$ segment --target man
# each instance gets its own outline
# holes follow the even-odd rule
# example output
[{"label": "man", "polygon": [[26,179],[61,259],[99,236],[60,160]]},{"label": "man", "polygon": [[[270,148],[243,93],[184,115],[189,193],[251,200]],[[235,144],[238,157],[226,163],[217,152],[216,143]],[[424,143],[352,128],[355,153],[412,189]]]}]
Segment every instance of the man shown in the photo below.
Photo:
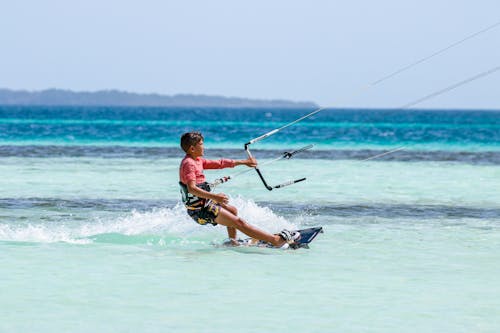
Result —
[{"label": "man", "polygon": [[187,209],[188,214],[198,223],[203,225],[210,224],[215,225],[219,224],[227,227],[229,238],[236,244],[236,234],[238,230],[253,238],[267,242],[276,247],[287,247],[300,237],[299,232],[292,232],[285,229],[276,235],[265,232],[249,224],[238,216],[237,208],[228,204],[228,197],[222,193],[212,193],[203,173],[203,169],[220,169],[234,167],[240,165],[245,165],[249,167],[253,167],[257,166],[257,162],[254,157],[243,160],[220,159],[216,161],[204,159],[204,138],[200,132],[189,132],[182,135],[181,140],[181,147],[187,153],[180,165],[179,174],[181,190],[183,197],[183,201]]}]

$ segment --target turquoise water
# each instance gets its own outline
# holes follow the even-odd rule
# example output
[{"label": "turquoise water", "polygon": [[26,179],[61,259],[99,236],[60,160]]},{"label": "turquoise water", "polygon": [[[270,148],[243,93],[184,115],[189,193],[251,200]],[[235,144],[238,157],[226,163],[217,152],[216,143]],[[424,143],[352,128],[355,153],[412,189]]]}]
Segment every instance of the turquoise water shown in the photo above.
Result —
[{"label": "turquoise water", "polygon": [[[178,136],[188,129],[202,129],[207,136],[206,156],[244,158],[243,143],[310,111],[165,109],[1,107],[0,112],[0,194],[1,332],[162,332],[166,331],[195,332],[250,332],[298,330],[308,332],[499,332],[500,254],[500,112],[450,111],[330,110],[258,144],[254,150],[267,179],[273,184],[307,176],[306,182],[268,192],[253,171],[239,175],[216,189],[228,194],[244,219],[272,233],[281,229],[321,225],[326,230],[306,250],[290,251],[222,249],[215,246],[227,237],[223,227],[200,227],[188,218],[178,201],[177,170],[182,154],[177,147]],[[317,146],[297,158],[263,165],[283,152],[311,143]],[[208,179],[237,174],[242,168],[206,172]],[[406,149],[371,161],[362,160],[406,144]]]}]

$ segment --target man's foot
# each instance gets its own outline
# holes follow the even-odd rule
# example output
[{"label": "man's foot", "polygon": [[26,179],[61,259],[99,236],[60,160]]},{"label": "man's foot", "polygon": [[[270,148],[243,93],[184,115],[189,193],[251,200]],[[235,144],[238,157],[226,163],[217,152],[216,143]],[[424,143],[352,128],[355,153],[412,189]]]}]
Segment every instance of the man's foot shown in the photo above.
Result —
[{"label": "man's foot", "polygon": [[277,235],[279,235],[282,240],[283,238],[283,244],[279,247],[283,248],[287,248],[298,240],[299,240],[301,236],[299,232],[297,231],[290,231],[286,229],[284,229]]},{"label": "man's foot", "polygon": [[230,242],[231,246],[240,246],[240,244],[237,239],[231,238],[230,237]]},{"label": "man's foot", "polygon": [[229,247],[233,247],[240,246],[240,244],[238,240],[237,239],[229,238],[223,242],[223,245]]}]

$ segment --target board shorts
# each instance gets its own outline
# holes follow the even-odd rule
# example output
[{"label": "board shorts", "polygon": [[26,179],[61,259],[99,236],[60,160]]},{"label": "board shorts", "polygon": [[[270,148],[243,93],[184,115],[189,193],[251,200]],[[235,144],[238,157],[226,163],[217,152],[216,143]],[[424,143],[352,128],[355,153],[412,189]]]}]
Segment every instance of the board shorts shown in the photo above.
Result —
[{"label": "board shorts", "polygon": [[206,200],[205,204],[201,204],[198,206],[186,206],[188,215],[196,222],[201,225],[211,224],[215,226],[218,225],[215,220],[219,214],[221,207],[219,204],[211,200]]}]

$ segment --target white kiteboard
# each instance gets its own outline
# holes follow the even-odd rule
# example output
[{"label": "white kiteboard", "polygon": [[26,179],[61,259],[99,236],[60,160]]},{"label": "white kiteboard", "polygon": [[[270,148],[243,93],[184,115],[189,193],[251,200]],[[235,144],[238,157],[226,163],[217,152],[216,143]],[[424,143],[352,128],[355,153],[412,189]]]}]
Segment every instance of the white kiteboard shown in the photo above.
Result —
[{"label": "white kiteboard", "polygon": [[[313,227],[311,228],[296,230],[300,233],[300,237],[293,243],[289,245],[288,249],[309,248],[309,243],[311,243],[319,233],[323,233],[322,227]],[[228,247],[252,247],[265,248],[282,249],[277,247],[276,247],[269,243],[253,238],[248,238],[244,239],[237,239],[238,244],[236,246],[233,241],[229,240],[225,241],[221,246]]]}]

